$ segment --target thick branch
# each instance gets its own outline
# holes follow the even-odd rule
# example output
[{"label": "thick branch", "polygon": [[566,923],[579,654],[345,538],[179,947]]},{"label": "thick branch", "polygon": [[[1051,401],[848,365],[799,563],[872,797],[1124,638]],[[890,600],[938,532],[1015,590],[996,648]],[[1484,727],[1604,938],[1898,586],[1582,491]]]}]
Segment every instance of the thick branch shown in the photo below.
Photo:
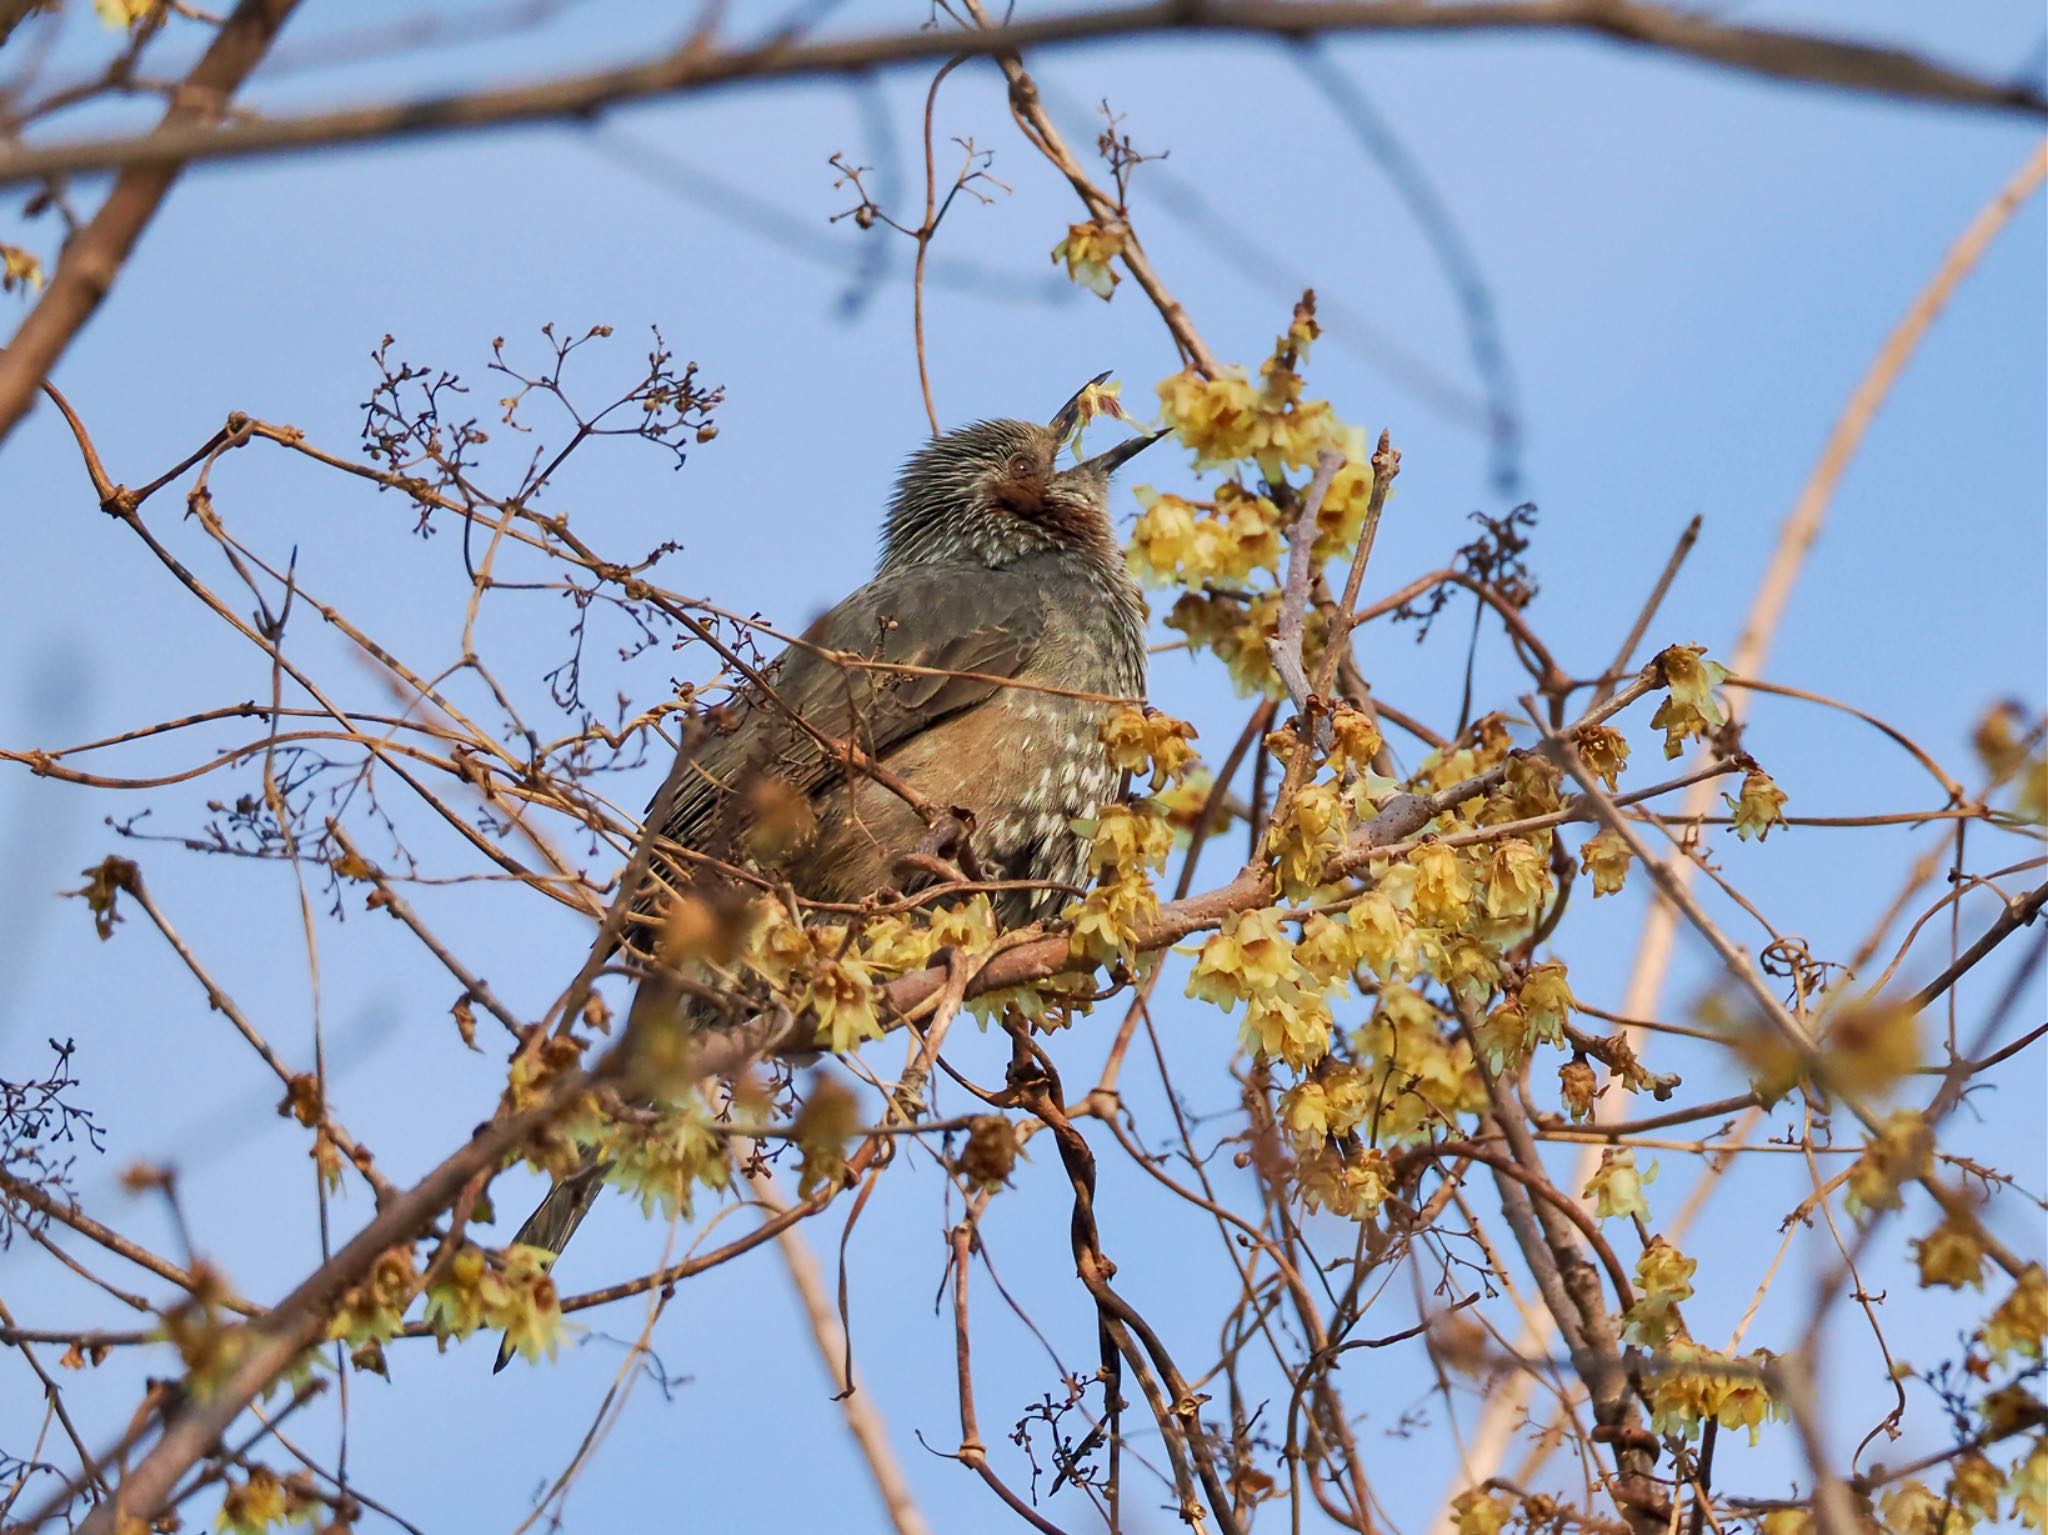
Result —
[{"label": "thick branch", "polygon": [[2048,100],[2026,83],[1982,79],[1900,50],[1833,38],[1733,24],[1636,0],[1483,0],[1205,0],[1154,0],[1148,3],[1072,12],[967,34],[938,28],[814,42],[775,39],[757,47],[717,50],[700,42],[642,63],[547,81],[275,118],[218,130],[182,128],[148,137],[86,139],[0,155],[0,186],[85,171],[241,157],[332,145],[448,133],[506,124],[583,117],[622,103],[767,80],[844,75],[965,54],[993,55],[1049,46],[1177,32],[1264,36],[1295,41],[1332,34],[1503,31],[1577,33],[1687,57],[1736,71],[1875,95],[2048,117]]},{"label": "thick branch", "polygon": [[[31,405],[35,391],[101,302],[177,176],[187,156],[152,154],[113,161],[125,167],[92,219],[69,241],[50,284],[0,356],[0,441]],[[218,114],[262,58],[298,0],[242,0],[175,93],[158,130],[144,139],[126,141],[131,147],[212,135],[207,119]],[[23,172],[15,181],[49,173]]]}]

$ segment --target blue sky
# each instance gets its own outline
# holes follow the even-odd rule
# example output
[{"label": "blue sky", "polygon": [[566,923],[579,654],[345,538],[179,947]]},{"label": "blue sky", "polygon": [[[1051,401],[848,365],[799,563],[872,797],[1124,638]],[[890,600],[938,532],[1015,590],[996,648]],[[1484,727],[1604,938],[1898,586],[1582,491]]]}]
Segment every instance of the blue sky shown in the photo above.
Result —
[{"label": "blue sky", "polygon": [[[540,325],[618,327],[589,364],[591,398],[630,382],[650,324],[727,393],[717,435],[679,471],[631,442],[581,455],[556,492],[586,538],[625,555],[677,538],[668,585],[796,625],[864,579],[893,469],[921,437],[906,242],[841,223],[829,154],[872,165],[908,214],[924,76],[909,73],[634,107],[604,121],[201,169],[180,183],[107,304],[56,373],[119,480],[148,480],[240,409],[352,452],[376,347],[466,374],[490,416],[489,342],[537,362]],[[1379,362],[1363,325],[1333,320],[1308,379],[1350,421],[1391,430],[1405,463],[1365,590],[1388,591],[1465,542],[1468,511],[1538,502],[1536,626],[1571,668],[1604,664],[1689,516],[1705,529],[1650,638],[1727,647],[1774,537],[1848,392],[1955,236],[2035,142],[2025,122],[1778,85],[1578,39],[1471,37],[1344,42],[1330,54],[1420,165],[1469,247],[1497,315],[1523,438],[1512,497],[1470,423],[1431,407]],[[251,1296],[279,1295],[318,1252],[301,1131],[271,1117],[272,1081],[137,920],[104,946],[58,890],[111,850],[138,857],[162,905],[287,1057],[311,1059],[306,959],[287,876],[114,835],[145,797],[91,792],[0,772],[0,1076],[39,1067],[46,1036],[69,1037],[109,1149],[81,1160],[79,1186],[144,1241],[170,1242],[161,1211],[113,1190],[134,1160],[173,1160],[207,1250]],[[1920,349],[1841,485],[1766,672],[1882,714],[1960,771],[1973,724],[1998,697],[2044,702],[2047,221],[2038,198],[2017,216]],[[1034,66],[1085,141],[1088,105],[1107,95],[1128,131],[1203,195],[1199,213],[1139,174],[1132,208],[1147,249],[1218,355],[1254,364],[1286,321],[1295,280],[1476,392],[1461,312],[1415,219],[1282,48],[1209,40],[1059,51]],[[576,1531],[773,1521],[848,1532],[882,1528],[779,1265],[767,1254],[683,1286],[656,1334],[675,1397],[645,1386],[567,1505]],[[54,746],[268,692],[268,669],[95,508],[67,433],[45,408],[5,444],[0,744]],[[934,251],[995,282],[933,284],[926,310],[940,419],[1048,414],[1083,378],[1113,367],[1141,407],[1174,354],[1131,283],[1107,305],[1055,281],[1046,253],[1077,213],[1067,188],[1016,136],[993,68],[973,64],[946,82],[937,127],[991,149],[1008,194],[955,208]],[[511,1529],[572,1452],[621,1356],[596,1335],[549,1368],[489,1376],[487,1346],[393,1348],[393,1381],[353,1383],[350,1472],[426,1530]],[[356,913],[321,930],[321,1006],[340,1114],[396,1178],[421,1172],[491,1109],[498,1069],[454,1040],[446,978],[387,924]],[[455,659],[466,581],[453,540],[414,541],[402,505],[255,447],[217,469],[221,515],[426,671]],[[888,1177],[849,1242],[856,1357],[936,1529],[994,1527],[987,1493],[912,1437],[954,1445],[949,1321],[931,1310],[943,1268],[942,1178],[917,1157]],[[632,57],[667,35],[641,8],[592,0],[537,33],[371,65],[313,70],[338,13],[310,4],[251,100],[278,109]],[[1732,878],[1818,954],[1846,954],[1932,834],[1808,830],[1721,850]],[[1214,1354],[1216,1237],[1104,1157],[1105,1242],[1131,1295],[1196,1368]],[[1932,808],[1941,796],[1905,756],[1842,716],[1763,700],[1749,743],[1806,814]],[[1065,1253],[1061,1178],[1042,1154],[994,1204],[986,1235],[998,1268],[1070,1368],[1092,1363],[1093,1324]],[[417,904],[516,1006],[538,1013],[582,955],[585,928],[528,900],[421,890]],[[1420,1357],[1387,1351],[1345,1368],[1370,1476],[1400,1527],[1421,1530],[1453,1470],[1441,1429],[1388,1437],[1408,1408],[1436,1412]],[[1750,4],[1744,20],[1850,29],[2000,75],[2038,63],[2040,17],[2024,9]],[[1700,1333],[1723,1339],[1754,1287],[1804,1172],[1749,1165],[1701,1224]],[[2043,1056],[2036,1046],[1955,1124],[1956,1141],[2041,1188]],[[1419,648],[1405,630],[1368,630],[1361,660],[1383,697],[1440,722],[1456,713],[1462,613]],[[486,610],[483,641],[537,716],[568,625],[558,598],[507,593]],[[1060,1373],[982,1287],[979,1399],[992,1440]],[[1617,1006],[1639,910],[1633,896],[1573,915],[1564,948],[1582,997]],[[1214,1012],[1168,1001],[1159,1021],[1194,1109],[1222,1109],[1234,1029]],[[0,1294],[25,1322],[115,1322],[89,1291],[22,1243],[0,1257]],[[1889,1245],[1887,1334],[1907,1357],[1935,1357],[1978,1313],[1898,1283],[1896,1239],[1929,1223],[1910,1207]],[[651,1266],[668,1233],[607,1200],[563,1271],[572,1290]],[[1220,753],[1242,715],[1209,672],[1162,656],[1152,691]],[[1865,1335],[1842,1328],[1829,1349],[1843,1452],[1876,1420],[1884,1388]],[[255,737],[228,725],[129,751],[109,771],[162,772]],[[1800,1472],[1781,1427],[1727,1481],[1766,1495]],[[34,1430],[24,1369],[0,1359],[0,1447],[17,1452]],[[293,640],[368,707],[380,685],[309,627]],[[1092,1080],[1115,1010],[1060,1043],[1071,1080]],[[1788,1343],[1804,1300],[1796,1283],[1773,1293],[1749,1341]],[[196,826],[206,783],[147,797],[163,830]],[[833,27],[914,25],[924,5],[845,4]],[[1519,675],[1497,646],[1482,652],[1477,697],[1506,706]],[[1156,1080],[1140,1070],[1128,1090],[1143,1135],[1169,1130]],[[210,559],[169,496],[149,516],[175,549]],[[1686,946],[1665,1006],[1680,1011],[1712,974]],[[1939,1415],[1924,1396],[1894,1459],[1938,1443]],[[1733,1079],[1718,1062],[1672,1052],[1693,1093]],[[100,1437],[133,1398],[77,1390]],[[307,1448],[331,1456],[335,1421],[324,1405],[298,1423]],[[614,677],[650,695],[675,662],[654,655]],[[1184,489],[1191,476],[1157,449],[1133,478]],[[765,238],[735,193],[777,209],[791,237]],[[80,20],[58,57],[85,62],[106,44]],[[1675,1209],[1691,1174],[1674,1158],[1651,1205]],[[1000,1076],[1000,1051],[965,1039],[962,1069]],[[651,152],[720,182],[650,181]],[[1964,1025],[1998,993],[1995,971],[1962,991]],[[1657,768],[1646,715],[1635,720],[1638,773]],[[1066,1493],[1049,1510],[1071,1530],[1095,1524]],[[1404,1279],[1385,1300],[1388,1332],[1410,1319]],[[630,1306],[595,1321],[613,1339],[638,1330]],[[809,1229],[829,1264],[840,1228],[830,1215]],[[505,1180],[500,1209],[524,1208],[531,1181]],[[407,8],[352,6],[350,31]],[[2040,1222],[2004,1237],[2039,1255]],[[2041,1018],[2039,978],[2013,1029]],[[1965,941],[1991,908],[1965,904]],[[1131,1527],[1177,1528],[1164,1507]]]}]

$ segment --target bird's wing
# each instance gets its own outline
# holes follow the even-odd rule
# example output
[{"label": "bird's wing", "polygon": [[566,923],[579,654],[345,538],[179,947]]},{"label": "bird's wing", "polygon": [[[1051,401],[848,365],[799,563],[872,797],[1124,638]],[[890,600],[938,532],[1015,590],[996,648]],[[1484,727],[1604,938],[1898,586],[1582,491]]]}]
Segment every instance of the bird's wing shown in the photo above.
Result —
[{"label": "bird's wing", "polygon": [[737,726],[704,745],[679,786],[665,830],[683,846],[720,855],[734,795],[766,773],[798,793],[815,794],[844,775],[844,764],[798,722],[835,741],[849,738],[873,759],[946,717],[985,699],[1027,666],[1042,641],[1046,620],[1042,586],[1027,572],[944,564],[888,572],[856,591],[813,624],[765,673],[773,696],[751,689],[736,703]]}]

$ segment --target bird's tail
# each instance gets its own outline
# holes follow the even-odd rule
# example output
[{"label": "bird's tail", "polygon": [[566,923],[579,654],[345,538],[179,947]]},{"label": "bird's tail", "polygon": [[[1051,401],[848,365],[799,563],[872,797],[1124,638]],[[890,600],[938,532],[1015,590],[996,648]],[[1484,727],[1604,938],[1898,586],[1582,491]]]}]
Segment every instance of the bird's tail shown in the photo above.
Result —
[{"label": "bird's tail", "polygon": [[[589,1211],[610,1164],[589,1159],[577,1171],[557,1183],[517,1231],[512,1244],[535,1247],[547,1253],[546,1265],[550,1270]],[[509,1336],[502,1341],[492,1370],[502,1372],[515,1350]]]}]

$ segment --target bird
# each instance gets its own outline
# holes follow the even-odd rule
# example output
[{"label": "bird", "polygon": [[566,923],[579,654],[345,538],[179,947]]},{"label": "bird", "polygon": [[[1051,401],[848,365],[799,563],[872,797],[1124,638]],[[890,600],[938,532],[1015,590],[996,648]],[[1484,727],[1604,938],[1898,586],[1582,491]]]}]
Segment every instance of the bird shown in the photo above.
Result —
[{"label": "bird", "polygon": [[[1139,434],[1062,469],[1057,461],[1102,373],[1044,422],[986,419],[931,438],[903,465],[884,521],[875,576],[822,615],[761,674],[678,773],[658,831],[680,848],[727,863],[752,861],[810,901],[856,902],[896,883],[904,858],[929,847],[933,830],[889,777],[966,828],[961,864],[992,882],[1018,882],[991,897],[996,920],[1007,929],[1051,916],[1085,875],[1090,850],[1084,827],[1118,787],[1101,728],[1118,704],[1145,697],[1147,609],[1107,514],[1111,474],[1166,433]],[[556,1184],[513,1240],[558,1258],[597,1195],[605,1167],[589,1162]],[[862,773],[831,745],[849,740],[887,775]],[[641,918],[653,916],[667,890],[654,886],[633,895]],[[699,865],[670,863],[669,877],[685,884],[709,878]],[[691,1013],[689,1027],[708,1027],[715,1019]]]}]

